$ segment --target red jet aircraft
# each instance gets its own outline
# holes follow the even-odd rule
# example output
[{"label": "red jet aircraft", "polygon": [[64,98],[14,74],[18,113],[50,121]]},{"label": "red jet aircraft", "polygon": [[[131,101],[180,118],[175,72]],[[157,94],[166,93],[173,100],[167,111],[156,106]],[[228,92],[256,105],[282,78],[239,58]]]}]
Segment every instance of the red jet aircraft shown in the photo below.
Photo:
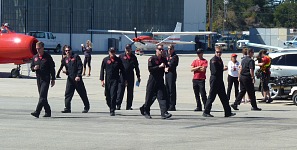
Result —
[{"label": "red jet aircraft", "polygon": [[11,70],[11,77],[19,77],[20,65],[25,63],[30,62],[30,60],[37,52],[35,47],[38,40],[34,37],[22,34],[15,33],[15,32],[12,28],[11,29],[7,23],[3,24],[2,23],[0,34],[0,64],[13,63],[18,67]]}]

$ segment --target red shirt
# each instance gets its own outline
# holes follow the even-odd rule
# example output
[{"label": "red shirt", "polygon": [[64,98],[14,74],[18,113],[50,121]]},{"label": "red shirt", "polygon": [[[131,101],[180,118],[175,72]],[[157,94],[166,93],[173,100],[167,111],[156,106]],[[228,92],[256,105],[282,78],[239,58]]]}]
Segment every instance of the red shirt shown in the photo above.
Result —
[{"label": "red shirt", "polygon": [[[208,61],[205,59],[200,59],[202,60],[197,59],[193,61],[191,65],[193,67],[203,66],[203,67],[207,68],[208,66]],[[194,71],[194,74],[193,79],[206,79],[206,70],[205,72],[199,71]]]}]

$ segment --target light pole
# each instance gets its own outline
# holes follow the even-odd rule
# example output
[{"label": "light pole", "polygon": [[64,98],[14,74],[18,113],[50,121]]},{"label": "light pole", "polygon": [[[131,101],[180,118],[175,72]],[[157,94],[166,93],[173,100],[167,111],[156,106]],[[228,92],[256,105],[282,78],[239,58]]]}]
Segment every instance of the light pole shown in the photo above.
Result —
[{"label": "light pole", "polygon": [[225,27],[226,17],[227,19],[226,15],[227,9],[227,5],[229,2],[229,0],[224,0],[224,12],[223,25],[223,34],[222,32],[223,36],[225,32]]}]

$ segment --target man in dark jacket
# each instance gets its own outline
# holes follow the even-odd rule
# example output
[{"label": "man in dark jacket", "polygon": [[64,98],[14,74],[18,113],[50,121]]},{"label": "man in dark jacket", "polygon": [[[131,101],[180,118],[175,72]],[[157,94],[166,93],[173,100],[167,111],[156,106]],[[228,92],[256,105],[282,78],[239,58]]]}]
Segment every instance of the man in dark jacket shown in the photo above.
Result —
[{"label": "man in dark jacket", "polygon": [[63,111],[60,112],[65,113],[71,113],[71,101],[74,94],[75,89],[76,90],[81,98],[84,104],[84,109],[82,112],[82,113],[86,113],[89,111],[90,107],[89,101],[87,95],[87,94],[84,83],[82,79],[82,72],[83,68],[81,59],[79,56],[79,55],[72,53],[72,50],[70,46],[66,45],[65,48],[66,58],[63,60],[65,60],[64,64],[65,62],[66,71],[62,71],[68,75],[66,87],[65,96],[65,107]]},{"label": "man in dark jacket", "polygon": [[[133,95],[134,87],[134,81],[135,83],[134,76],[134,70],[135,68],[137,79],[138,83],[139,82],[141,81],[140,76],[139,64],[136,56],[132,53],[132,49],[130,44],[127,44],[125,48],[125,53],[124,53],[118,56],[121,60],[124,66],[126,74],[127,80],[127,101],[126,110],[132,110]],[[117,106],[117,110],[120,110],[123,99],[124,94],[125,90],[125,83],[122,72],[120,75],[120,81],[118,87],[116,104]]]},{"label": "man in dark jacket", "polygon": [[36,72],[37,84],[39,95],[39,101],[36,108],[36,111],[32,112],[31,115],[37,118],[39,118],[40,113],[42,109],[44,107],[45,113],[46,114],[42,117],[51,117],[51,109],[47,99],[49,86],[50,83],[52,88],[55,84],[55,64],[52,58],[48,53],[44,52],[44,43],[42,42],[37,42],[36,45],[37,54],[33,57],[31,64],[31,71]]},{"label": "man in dark jacket", "polygon": [[[105,91],[106,101],[107,104],[110,109],[110,116],[115,116],[116,102],[118,86],[120,78],[119,74],[122,73],[125,84],[127,83],[126,79],[126,75],[124,67],[120,58],[115,55],[115,50],[112,46],[110,49],[109,47],[109,56],[105,57],[102,62],[100,74],[100,78],[102,87],[105,87]],[[105,80],[104,77],[104,71],[105,73]]]},{"label": "man in dark jacket", "polygon": [[167,98],[169,107],[168,111],[176,111],[176,96],[177,98],[176,90],[176,86],[177,72],[176,70],[179,62],[179,58],[176,54],[174,49],[174,45],[169,45],[168,48],[168,54],[167,59],[168,63],[168,67],[165,68],[165,83],[167,94]]},{"label": "man in dark jacket", "polygon": [[218,94],[219,97],[223,106],[225,113],[225,117],[235,116],[234,115],[236,114],[231,112],[231,109],[229,105],[229,101],[225,91],[225,88],[223,80],[223,71],[228,69],[225,67],[224,69],[224,65],[222,60],[221,57],[222,52],[221,47],[215,47],[215,55],[210,61],[210,70],[211,74],[210,79],[210,89],[208,98],[206,102],[205,109],[203,115],[205,117],[214,117],[214,116],[210,114],[211,108],[212,108],[212,104],[214,101],[217,94]]},{"label": "man in dark jacket", "polygon": [[154,97],[157,97],[159,104],[161,112],[161,118],[164,119],[170,118],[172,116],[171,114],[167,112],[166,101],[164,94],[166,91],[164,83],[164,78],[163,78],[165,70],[165,67],[169,67],[167,61],[165,57],[162,57],[162,51],[165,50],[161,48],[157,48],[156,51],[156,55],[149,58],[148,63],[148,69],[150,73],[147,83],[146,93],[145,102],[141,108],[140,106],[140,111],[143,116],[148,119],[151,119],[150,112],[150,108],[153,103],[155,99]]}]

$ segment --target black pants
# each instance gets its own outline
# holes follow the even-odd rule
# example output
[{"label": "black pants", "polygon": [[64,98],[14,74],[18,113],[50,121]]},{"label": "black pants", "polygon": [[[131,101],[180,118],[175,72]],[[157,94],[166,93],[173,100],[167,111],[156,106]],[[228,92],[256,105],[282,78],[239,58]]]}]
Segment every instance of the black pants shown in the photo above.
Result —
[{"label": "black pants", "polygon": [[167,102],[170,107],[175,107],[176,103],[176,96],[177,98],[176,89],[176,82],[177,74],[175,73],[169,72],[165,74],[165,84],[167,95]]},{"label": "black pants", "polygon": [[231,114],[231,109],[229,105],[229,101],[226,94],[223,79],[218,78],[214,76],[211,76],[210,79],[210,89],[208,98],[206,102],[204,113],[209,114],[211,110],[212,106],[212,104],[214,101],[217,93],[223,106],[225,112],[225,116],[227,116]]},{"label": "black pants", "polygon": [[228,80],[227,95],[227,96],[230,101],[230,96],[232,88],[233,83],[234,84],[235,92],[235,100],[237,97],[239,92],[238,88],[239,84],[238,77],[233,77],[229,75],[228,76]]},{"label": "black pants", "polygon": [[40,113],[43,107],[45,111],[45,113],[50,114],[51,114],[51,109],[47,99],[49,86],[50,82],[49,77],[48,80],[43,80],[42,78],[38,77],[37,78],[37,84],[39,95],[39,100],[36,108],[36,112]]},{"label": "black pants", "polygon": [[268,84],[270,79],[270,75],[265,73],[262,73],[261,77],[260,80],[261,78],[261,83],[263,91],[269,91],[269,89]]},{"label": "black pants", "polygon": [[257,108],[255,93],[254,86],[253,82],[250,76],[245,76],[241,75],[240,78],[240,90],[239,94],[236,99],[234,103],[235,106],[240,105],[242,99],[246,92],[248,93],[249,99],[250,97],[252,107]]},{"label": "black pants", "polygon": [[[134,71],[132,75],[132,72],[131,74],[127,74],[127,102],[126,109],[128,109],[132,107],[133,99],[134,83],[135,79],[134,81]],[[118,86],[117,96],[116,105],[121,105],[122,103],[125,90],[126,86],[125,87],[125,82],[122,75],[121,74],[121,79]]]},{"label": "black pants", "polygon": [[158,100],[161,113],[161,115],[163,115],[167,112],[166,103],[166,99],[164,98],[165,88],[164,81],[163,79],[155,80],[150,74],[150,76],[147,83],[146,92],[145,102],[143,106],[142,106],[144,109],[146,113],[150,114],[150,108],[151,106],[154,102],[154,97],[157,97]]},{"label": "black pants", "polygon": [[64,65],[61,60],[61,64],[60,67],[57,72],[57,76],[60,76],[60,72],[61,72],[64,66]]},{"label": "black pants", "polygon": [[74,94],[75,89],[76,90],[81,98],[84,104],[84,108],[85,110],[89,110],[90,108],[89,100],[88,99],[86,90],[82,79],[81,77],[80,81],[76,81],[70,77],[68,75],[67,81],[65,95],[65,110],[71,110],[71,101]]},{"label": "black pants", "polygon": [[203,80],[194,79],[192,80],[193,84],[193,88],[195,96],[197,107],[197,108],[201,108],[202,110],[202,105],[201,103],[200,96],[201,94],[202,101],[204,106],[205,106],[207,99],[205,87],[205,80],[201,79]]},{"label": "black pants", "polygon": [[84,67],[85,69],[87,64],[90,69],[91,67],[91,56],[89,57],[85,57],[84,60],[84,65],[83,63]]},{"label": "black pants", "polygon": [[114,112],[116,107],[116,103],[117,93],[119,81],[118,79],[115,79],[111,80],[106,80],[105,83],[105,90],[106,102],[109,108],[110,108],[110,112]]}]

